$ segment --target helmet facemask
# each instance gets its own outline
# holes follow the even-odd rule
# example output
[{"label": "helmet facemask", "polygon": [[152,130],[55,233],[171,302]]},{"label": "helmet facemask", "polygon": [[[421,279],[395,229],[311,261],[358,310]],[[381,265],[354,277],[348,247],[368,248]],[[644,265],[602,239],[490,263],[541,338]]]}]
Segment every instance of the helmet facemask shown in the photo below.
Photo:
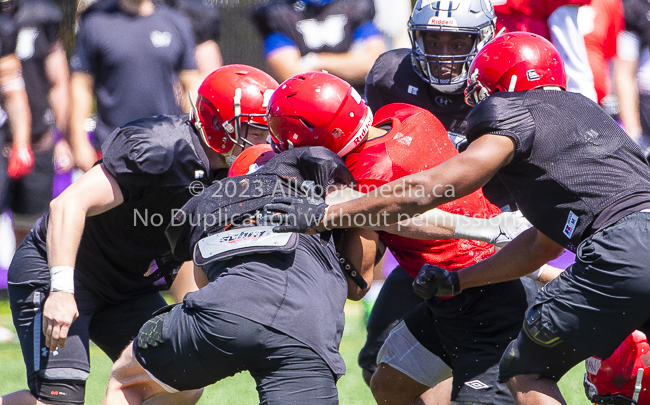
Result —
[{"label": "helmet facemask", "polygon": [[[493,36],[494,30],[492,24],[478,29],[442,26],[438,25],[416,25],[409,21],[409,34],[412,45],[412,62],[415,70],[421,78],[429,83],[436,90],[447,93],[456,93],[462,90],[467,83],[469,66],[478,52]],[[432,44],[441,41],[449,41],[452,47],[460,48],[458,54],[443,54],[431,52]],[[467,42],[471,41],[471,45]]]}]

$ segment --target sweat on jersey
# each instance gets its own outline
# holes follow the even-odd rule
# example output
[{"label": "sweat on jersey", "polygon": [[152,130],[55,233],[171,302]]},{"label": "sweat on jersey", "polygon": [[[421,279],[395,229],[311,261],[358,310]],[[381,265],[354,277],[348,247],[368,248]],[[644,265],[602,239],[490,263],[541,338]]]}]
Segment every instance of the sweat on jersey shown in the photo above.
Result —
[{"label": "sweat on jersey", "polygon": [[[366,192],[402,177],[430,169],[458,154],[440,122],[426,110],[406,104],[392,104],[380,109],[374,117],[373,127],[391,126],[389,132],[378,138],[368,140],[352,153],[347,156],[345,162],[354,176],[360,190]],[[484,242],[461,239],[439,240],[432,241],[418,240],[381,232],[380,239],[391,251],[403,269],[415,278],[425,263],[432,263],[451,271],[458,270],[483,260],[494,253],[494,247]],[[500,213],[499,209],[487,201],[480,189],[466,196],[439,206],[438,208],[450,213],[480,218],[489,218]],[[443,185],[438,189],[423,192],[443,194],[447,189]]]},{"label": "sweat on jersey", "polygon": [[[135,296],[154,289],[151,275],[157,266],[171,263],[171,250],[164,232],[176,209],[180,208],[191,198],[190,183],[198,181],[207,184],[211,181],[208,159],[186,115],[176,116],[162,116],[138,120],[115,130],[107,140],[102,150],[104,170],[115,179],[124,198],[123,203],[101,214],[87,217],[75,264],[75,279],[83,283],[85,287],[111,302]],[[35,244],[46,254],[46,239],[49,214],[45,215],[35,227]],[[26,281],[37,280],[49,281],[49,274],[30,274],[26,272],[20,276]]]},{"label": "sweat on jersey", "polygon": [[511,192],[525,217],[540,231],[555,242],[574,251],[580,242],[596,231],[611,225],[630,213],[650,208],[650,168],[640,149],[610,116],[596,104],[577,93],[539,89],[523,92],[507,92],[497,93],[480,102],[469,116],[468,142],[472,142],[485,134],[503,135],[515,142],[515,153],[511,162],[496,173]]},{"label": "sweat on jersey", "polygon": [[53,47],[57,42],[62,14],[56,5],[48,0],[27,0],[20,2],[13,18],[19,30],[16,47],[16,56],[21,60],[22,72],[32,118],[31,125],[32,136],[31,140],[34,144],[55,125],[55,121],[48,98],[51,87],[45,65],[47,57],[51,54]]},{"label": "sweat on jersey", "polygon": [[99,146],[115,128],[137,119],[162,114],[179,114],[181,110],[177,102],[174,87],[180,71],[196,69],[194,54],[195,45],[189,19],[166,6],[157,6],[153,14],[148,16],[129,15],[116,6],[108,9],[85,14],[80,22],[75,49],[70,63],[73,72],[90,73],[94,78],[94,92],[96,96],[98,120],[96,130]]}]

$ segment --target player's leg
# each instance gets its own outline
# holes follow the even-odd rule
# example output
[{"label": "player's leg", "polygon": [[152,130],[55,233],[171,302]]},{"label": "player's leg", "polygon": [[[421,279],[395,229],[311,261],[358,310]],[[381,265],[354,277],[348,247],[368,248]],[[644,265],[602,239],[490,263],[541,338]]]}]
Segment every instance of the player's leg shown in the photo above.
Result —
[{"label": "player's leg", "polygon": [[305,344],[285,334],[267,327],[262,334],[264,338],[264,349],[260,351],[256,362],[251,366],[250,371],[256,381],[261,404],[268,405],[301,404],[328,405],[338,404],[338,392],[336,386],[337,378],[323,358]]},{"label": "player's leg", "polygon": [[94,304],[87,291],[78,286],[75,297],[80,315],[71,326],[65,346],[52,353],[47,349],[42,331],[42,308],[49,292],[49,271],[44,253],[34,245],[35,232],[31,232],[17,250],[9,270],[9,286],[10,304],[14,322],[20,342],[28,379],[29,393],[23,392],[10,394],[2,399],[2,404],[84,404],[85,386],[89,374],[88,351],[88,326],[94,310]]},{"label": "player's leg", "polygon": [[400,267],[396,267],[387,277],[375,302],[367,323],[367,340],[358,357],[358,364],[362,368],[364,380],[369,384],[373,374],[377,368],[377,356],[390,332],[402,319],[408,313],[415,307],[423,302],[422,298],[415,294],[412,287],[413,278]]},{"label": "player's leg", "polygon": [[[373,376],[371,383],[371,389],[375,398],[379,404],[449,404],[451,395],[451,382],[452,370],[446,362],[447,357],[442,346],[437,338],[437,333],[429,311],[425,303],[421,303],[418,307],[405,316],[405,320],[399,323],[391,332],[380,351],[377,360],[379,367]],[[416,334],[412,333],[411,329],[416,330]],[[423,344],[420,340],[427,340]]]},{"label": "player's leg", "polygon": [[641,328],[650,318],[650,275],[647,271],[647,258],[650,254],[647,241],[650,236],[650,213],[641,212],[626,216],[615,224],[590,236],[578,247],[576,262],[557,278],[548,284],[539,293],[533,306],[527,311],[524,326],[517,339],[510,344],[501,361],[500,368],[500,379],[507,382],[514,396],[523,404],[552,404],[563,403],[563,399],[556,387],[557,381],[572,367],[591,355],[607,358],[634,329]]},{"label": "player's leg", "polygon": [[185,304],[178,304],[155,316],[144,324],[131,346],[133,350],[124,352],[112,371],[104,404],[174,404],[181,400],[191,404],[197,402],[202,388],[245,369],[259,349],[265,328],[261,325],[235,315],[204,308],[187,308]]}]

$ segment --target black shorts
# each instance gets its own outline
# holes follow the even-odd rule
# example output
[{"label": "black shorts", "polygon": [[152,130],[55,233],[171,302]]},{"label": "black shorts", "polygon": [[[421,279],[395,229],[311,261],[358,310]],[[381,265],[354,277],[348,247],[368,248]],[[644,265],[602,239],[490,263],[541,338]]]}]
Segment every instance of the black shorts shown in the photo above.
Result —
[{"label": "black shorts", "polygon": [[361,350],[358,357],[358,363],[361,368],[373,375],[377,368],[377,357],[380,350],[391,331],[404,317],[418,305],[423,303],[423,299],[414,293],[412,285],[414,279],[398,265],[386,278],[373,307],[367,323],[367,337],[365,345]]},{"label": "black shorts", "polygon": [[[134,343],[134,356],[145,369],[168,391],[198,389],[209,385],[247,369],[256,381],[261,404],[338,404],[338,398],[335,376],[324,360],[307,346],[291,337],[275,330],[237,315],[206,308],[187,308],[183,303],[175,306],[168,312],[158,315],[142,328],[141,334]],[[152,335],[152,330],[157,330],[156,335],[162,343],[142,348],[143,334]]]},{"label": "black shorts", "polygon": [[52,191],[54,175],[53,156],[53,149],[47,150],[34,154],[34,166],[30,174],[20,179],[16,180],[10,182],[7,200],[7,205],[12,209],[14,226],[21,229],[29,230],[40,216],[49,210],[49,204],[52,199]]},{"label": "black shorts", "polygon": [[[114,361],[137,334],[143,324],[150,319],[153,313],[167,304],[158,292],[148,292],[137,297],[115,303],[107,302],[86,288],[80,282],[75,282],[75,298],[80,316],[71,325],[65,347],[54,354],[46,348],[42,331],[42,309],[49,292],[49,271],[46,257],[43,251],[37,248],[33,242],[33,232],[31,232],[19,247],[10,266],[8,289],[13,320],[20,342],[27,373],[30,389],[35,396],[40,397],[36,391],[38,379],[83,381],[87,378],[90,368],[88,352],[89,340],[93,341]],[[16,274],[34,271],[42,276],[29,281],[16,281]]]},{"label": "black shorts", "polygon": [[[595,233],[586,239],[578,246],[575,263],[540,291],[530,311],[541,311],[541,325],[553,334],[586,353],[603,358],[609,357],[625,338],[636,329],[645,330],[650,326],[650,242],[650,213],[640,212],[628,215],[613,225]],[[567,371],[573,365],[567,364]]]},{"label": "black shorts", "polygon": [[466,290],[461,294],[453,298],[445,300],[435,298],[419,306],[405,317],[404,321],[412,335],[429,351],[439,357],[452,369],[453,380],[452,400],[460,402],[473,402],[489,404],[513,404],[514,400],[506,386],[498,381],[499,362],[508,344],[516,338],[521,328],[528,302],[536,292],[533,280],[522,279]]}]

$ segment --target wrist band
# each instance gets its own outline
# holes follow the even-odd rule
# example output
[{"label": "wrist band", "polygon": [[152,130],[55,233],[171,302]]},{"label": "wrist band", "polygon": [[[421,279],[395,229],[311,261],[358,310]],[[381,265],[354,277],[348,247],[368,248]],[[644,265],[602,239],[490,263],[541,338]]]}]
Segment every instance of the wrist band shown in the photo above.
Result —
[{"label": "wrist band", "polygon": [[535,271],[526,275],[528,277],[536,281],[537,281],[544,271],[547,265],[545,264]]},{"label": "wrist band", "polygon": [[50,269],[50,291],[66,292],[74,294],[74,268],[70,266],[55,266]]},{"label": "wrist band", "polygon": [[323,216],[320,222],[323,226],[326,231],[330,231],[329,227],[328,229],[327,226],[327,216],[330,205],[326,206]]}]

